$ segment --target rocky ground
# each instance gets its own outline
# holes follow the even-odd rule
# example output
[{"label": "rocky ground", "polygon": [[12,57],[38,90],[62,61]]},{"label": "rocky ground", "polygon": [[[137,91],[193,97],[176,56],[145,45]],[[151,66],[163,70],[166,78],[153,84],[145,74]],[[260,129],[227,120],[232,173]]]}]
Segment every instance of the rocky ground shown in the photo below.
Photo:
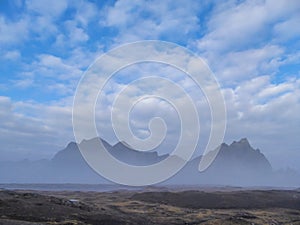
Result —
[{"label": "rocky ground", "polygon": [[291,191],[285,190],[251,190],[217,191],[191,191],[149,190],[137,192],[130,191],[104,192],[76,192],[16,191],[0,190],[0,224],[18,225],[25,224],[93,224],[101,225],[128,224],[144,224],[237,224],[300,224],[300,190]]}]

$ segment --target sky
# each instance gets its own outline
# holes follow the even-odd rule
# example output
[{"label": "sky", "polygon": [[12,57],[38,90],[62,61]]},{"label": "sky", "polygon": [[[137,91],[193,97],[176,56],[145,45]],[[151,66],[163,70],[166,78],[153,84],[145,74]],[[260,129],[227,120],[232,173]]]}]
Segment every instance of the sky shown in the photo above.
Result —
[{"label": "sky", "polygon": [[[214,74],[220,85],[227,109],[227,126],[224,141],[228,143],[247,137],[254,148],[259,148],[271,162],[274,168],[291,168],[300,171],[300,33],[300,2],[296,0],[283,1],[259,0],[227,0],[223,1],[211,0],[195,1],[191,0],[179,1],[131,1],[127,0],[111,1],[87,1],[63,0],[57,1],[35,0],[28,1],[16,0],[8,1],[2,0],[0,6],[0,160],[13,160],[50,158],[74,139],[72,120],[72,110],[74,95],[80,79],[92,63],[101,55],[123,44],[145,40],[158,40],[172,42],[190,50],[205,61]],[[97,105],[97,124],[100,136],[112,143],[117,141],[109,122],[112,101],[116,95],[133,80],[149,74],[168,78],[182,86],[194,101],[201,115],[202,133],[199,154],[209,135],[209,127],[207,123],[210,117],[207,101],[201,92],[184,73],[169,66],[152,63],[142,63],[121,70],[108,84]],[[151,98],[136,105],[130,116],[130,122],[134,132],[137,136],[145,138],[149,135],[148,122],[153,117],[163,117],[169,130],[161,152],[173,148],[178,138],[178,115],[166,101]],[[141,90],[144,86],[138,83],[135,90]]]}]

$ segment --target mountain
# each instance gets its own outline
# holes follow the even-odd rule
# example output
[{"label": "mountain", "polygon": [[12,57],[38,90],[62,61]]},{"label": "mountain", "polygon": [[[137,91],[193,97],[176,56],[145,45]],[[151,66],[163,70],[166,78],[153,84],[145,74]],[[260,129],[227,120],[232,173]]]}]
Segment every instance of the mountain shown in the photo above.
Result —
[{"label": "mountain", "polygon": [[157,163],[168,157],[168,155],[165,155],[159,156],[157,152],[151,152],[146,151],[144,152],[135,150],[125,142],[124,141],[120,142],[111,147],[109,153],[117,159],[121,161],[132,165],[141,166],[151,165],[152,164]]},{"label": "mountain", "polygon": [[216,157],[210,166],[204,172],[199,172],[198,167],[202,156],[196,158],[192,160],[174,177],[168,182],[172,183],[177,183],[180,181],[186,184],[210,184],[214,185],[218,184],[227,185],[239,185],[243,186],[256,185],[268,185],[271,181],[270,177],[273,172],[271,165],[265,156],[257,149],[252,148],[247,139],[245,137],[239,141],[234,141],[232,144],[228,145],[224,143],[214,151],[219,151]]},{"label": "mountain", "polygon": [[[112,146],[105,141],[99,138],[92,138],[94,139],[86,140],[82,141],[79,146],[85,147],[89,149],[93,148],[93,150],[97,148],[98,141],[102,141],[103,145],[109,152],[112,156],[121,161],[133,165],[140,166],[144,166],[153,164],[165,159],[168,155],[159,156],[157,152],[143,152],[132,149],[127,143],[123,141],[116,144]],[[77,144],[74,142],[70,142],[67,147],[59,152],[53,157],[52,162],[63,165],[63,164],[80,165],[86,163],[83,158],[81,154]]]},{"label": "mountain", "polygon": [[[0,162],[0,183],[106,183],[111,183],[92,170],[83,158],[78,147],[82,146],[91,149],[95,149],[97,142],[101,141],[111,155],[122,162],[137,166],[143,166],[155,164],[167,158],[170,155],[158,155],[156,151],[144,152],[135,150],[124,141],[118,143],[112,146],[100,138],[95,138],[88,140],[84,140],[79,144],[71,142],[62,150],[57,153],[51,160],[30,161],[26,160],[18,162]],[[187,163],[184,168],[171,178],[162,184],[214,185],[260,186],[279,186],[300,185],[300,179],[299,174],[289,171],[280,171],[274,172],[268,160],[260,150],[252,148],[248,140],[244,138],[229,145],[224,143],[215,151],[219,150],[217,156],[211,165],[203,172],[199,172],[198,168],[202,156],[197,157]]]},{"label": "mountain", "polygon": [[132,165],[141,166],[151,165],[160,161],[167,157],[167,155],[161,156],[158,155],[157,152],[143,152],[137,151],[133,149],[125,142],[119,142],[113,146],[103,140],[99,138],[95,138],[88,140],[83,140],[79,145],[74,142],[69,143],[67,147],[56,154],[51,161],[51,164],[54,165],[52,170],[57,173],[56,177],[60,181],[67,180],[71,183],[75,181],[81,183],[93,183],[96,181],[102,183],[109,183],[108,181],[101,177],[97,174],[91,169],[83,158],[80,152],[79,147],[81,146],[88,149],[96,149],[99,141],[103,142],[102,143],[112,156],[121,161]]},{"label": "mountain", "polygon": [[230,145],[223,143],[221,146],[219,153],[211,167],[216,167],[221,166],[221,170],[225,168],[231,172],[238,171],[236,170],[243,171],[255,172],[257,171],[264,172],[268,173],[272,171],[271,165],[264,155],[257,149],[252,148],[247,139],[244,138],[237,142],[235,141]]},{"label": "mountain", "polygon": [[[91,169],[82,156],[79,150],[77,143],[71,141],[66,148],[58,152],[50,161],[51,168],[50,169],[52,173],[50,179],[50,180],[54,180],[54,183],[109,183],[107,180],[101,177],[95,172]],[[108,143],[104,142],[108,145]]]}]

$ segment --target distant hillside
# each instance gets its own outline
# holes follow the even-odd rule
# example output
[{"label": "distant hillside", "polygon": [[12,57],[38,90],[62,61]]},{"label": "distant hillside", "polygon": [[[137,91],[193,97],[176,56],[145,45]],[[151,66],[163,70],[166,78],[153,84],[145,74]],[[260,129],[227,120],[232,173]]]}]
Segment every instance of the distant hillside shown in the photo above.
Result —
[{"label": "distant hillside", "polygon": [[205,171],[200,173],[198,169],[201,156],[196,158],[188,163],[185,168],[169,181],[171,183],[177,183],[180,181],[186,184],[212,184],[235,185],[252,185],[267,185],[271,183],[273,171],[271,165],[264,155],[257,149],[252,148],[247,139],[244,138],[239,141],[234,141],[232,144],[228,145],[224,143],[218,148],[219,152],[212,164]]}]

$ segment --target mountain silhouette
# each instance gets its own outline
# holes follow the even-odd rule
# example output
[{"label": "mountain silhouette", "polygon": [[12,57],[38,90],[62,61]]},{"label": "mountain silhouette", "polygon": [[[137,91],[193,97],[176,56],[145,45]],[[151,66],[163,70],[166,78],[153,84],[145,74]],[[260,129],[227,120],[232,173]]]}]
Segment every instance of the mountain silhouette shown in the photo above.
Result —
[{"label": "mountain silhouette", "polygon": [[[45,160],[33,161],[25,160],[18,162],[0,162],[0,183],[102,183],[106,184],[111,182],[105,179],[92,170],[82,156],[79,147],[82,146],[88,149],[93,149],[100,140],[109,153],[118,160],[125,163],[136,166],[145,166],[157,163],[168,157],[170,155],[159,155],[154,151],[143,152],[135,150],[124,141],[119,142],[112,146],[105,141],[99,138],[94,138],[89,140],[84,140],[79,144],[71,142],[62,150],[57,153],[51,160]],[[215,159],[209,167],[204,172],[199,172],[198,168],[202,156],[197,157],[189,161],[181,171],[162,184],[191,185],[228,185],[251,186],[282,186],[297,185],[299,182],[299,175],[293,171],[286,171],[274,172],[270,163],[262,152],[258,149],[254,149],[246,138],[242,138],[240,141],[235,141],[229,145],[223,143],[215,151],[219,150]]]},{"label": "mountain silhouette", "polygon": [[[165,159],[168,155],[159,156],[157,152],[150,152],[148,151],[144,152],[135,150],[129,146],[126,142],[123,141],[119,142],[112,146],[105,141],[99,138],[94,138],[89,140],[84,140],[78,145],[88,148],[97,148],[97,142],[101,141],[104,146],[113,157],[120,161],[133,165],[140,166],[144,166],[153,164]],[[74,142],[70,142],[66,148],[60,151],[53,157],[52,161],[55,163],[62,164],[80,165],[86,163],[83,158],[81,154],[77,144]]]},{"label": "mountain silhouette", "polygon": [[202,156],[197,157],[189,162],[177,175],[170,179],[170,183],[174,184],[180,182],[186,184],[213,184],[251,186],[254,185],[267,185],[272,184],[273,170],[270,163],[264,155],[257,149],[252,148],[249,142],[245,137],[239,141],[235,141],[228,146],[225,142],[214,151],[219,151],[216,157],[209,167],[204,172],[199,172],[198,167]]},{"label": "mountain silhouette", "polygon": [[215,170],[225,173],[232,174],[232,175],[237,174],[237,175],[241,173],[251,175],[258,175],[257,173],[267,174],[272,172],[272,168],[271,165],[267,159],[264,154],[261,153],[259,149],[252,148],[247,139],[244,138],[237,142],[235,140],[232,144],[228,145],[224,143],[221,145],[219,153],[214,161],[208,169],[208,171]]}]

